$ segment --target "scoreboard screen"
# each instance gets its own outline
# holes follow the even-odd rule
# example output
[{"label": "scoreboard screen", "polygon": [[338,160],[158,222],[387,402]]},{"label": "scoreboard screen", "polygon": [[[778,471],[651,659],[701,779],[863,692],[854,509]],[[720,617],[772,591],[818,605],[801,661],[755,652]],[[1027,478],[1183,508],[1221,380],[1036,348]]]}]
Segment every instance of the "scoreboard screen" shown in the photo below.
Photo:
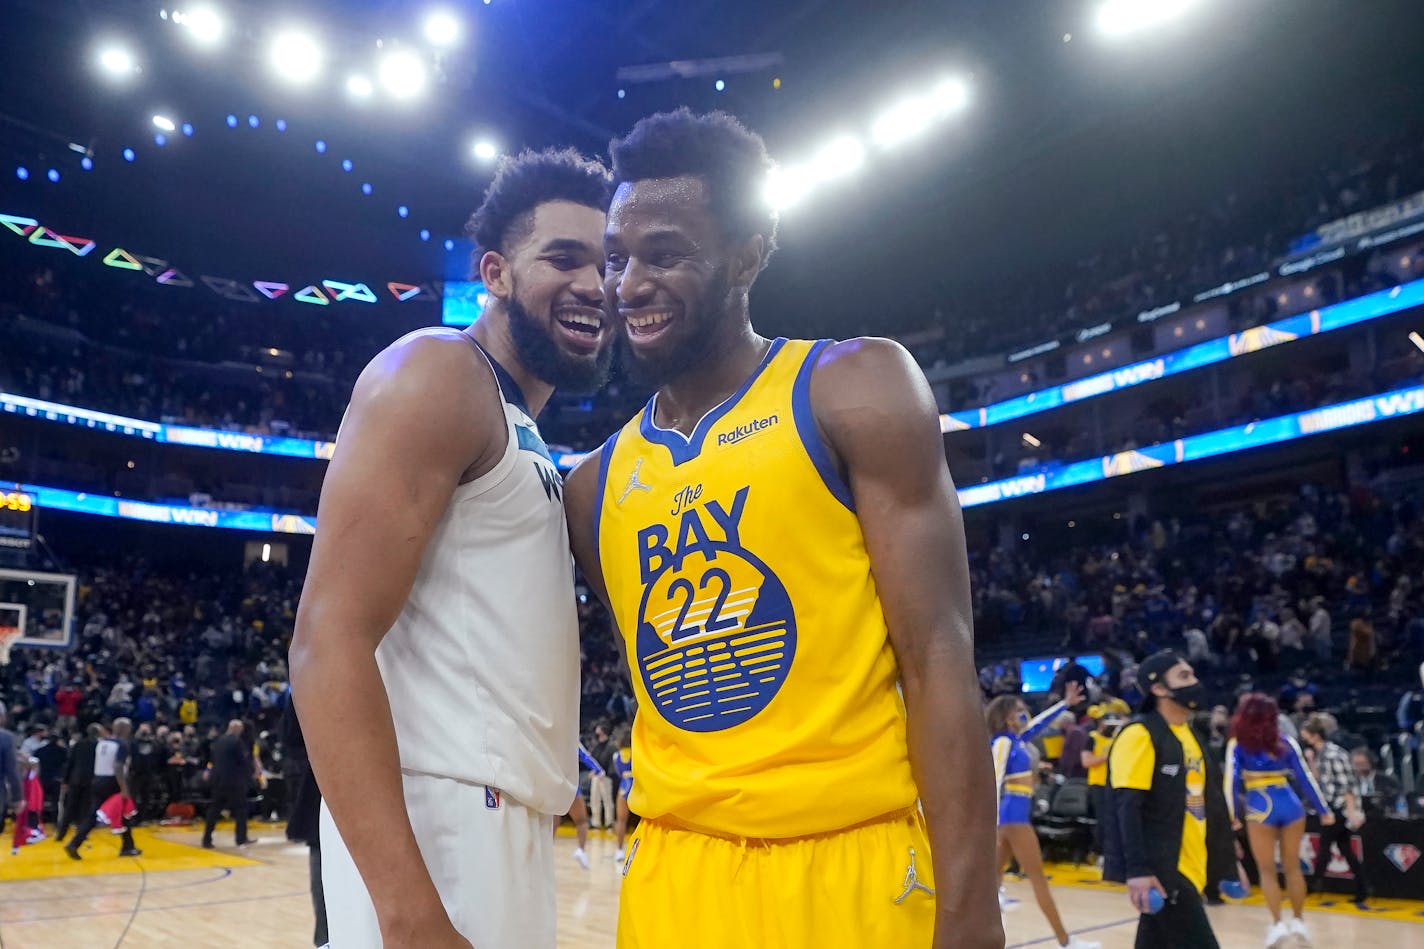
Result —
[{"label": "scoreboard screen", "polygon": [[0,487],[0,548],[27,550],[32,544],[35,526],[36,510],[33,497],[28,493],[17,490]]}]

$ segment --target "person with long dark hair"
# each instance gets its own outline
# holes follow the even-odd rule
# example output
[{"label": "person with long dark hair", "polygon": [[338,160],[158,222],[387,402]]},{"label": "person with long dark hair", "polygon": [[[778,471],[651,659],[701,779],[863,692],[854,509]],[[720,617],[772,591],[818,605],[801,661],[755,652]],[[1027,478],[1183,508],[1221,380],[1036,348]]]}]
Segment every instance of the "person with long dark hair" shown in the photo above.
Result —
[{"label": "person with long dark hair", "polygon": [[[1273,920],[1264,940],[1268,949],[1285,944],[1293,935],[1299,946],[1311,946],[1303,918],[1306,884],[1300,863],[1300,846],[1305,824],[1304,796],[1327,827],[1336,819],[1313,776],[1306,767],[1301,749],[1291,737],[1280,735],[1278,703],[1264,694],[1252,693],[1241,696],[1231,727],[1226,756],[1225,793],[1235,829],[1242,826],[1240,803],[1244,801],[1246,834],[1258,870],[1262,892]],[[1275,869],[1278,845],[1293,917],[1289,922],[1282,922],[1282,896]],[[1299,794],[1291,785],[1292,776],[1300,790]]]},{"label": "person with long dark hair", "polygon": [[1033,783],[1032,761],[1027,744],[1049,727],[1060,713],[1082,700],[1082,686],[1071,679],[1064,684],[1064,698],[1031,719],[1026,704],[1015,694],[994,698],[985,709],[986,724],[989,732],[999,794],[998,841],[998,866],[1001,873],[1012,856],[1031,883],[1039,908],[1050,925],[1060,946],[1070,949],[1097,949],[1101,944],[1086,942],[1070,935],[1062,922],[1045,875],[1040,844],[1031,823]]}]

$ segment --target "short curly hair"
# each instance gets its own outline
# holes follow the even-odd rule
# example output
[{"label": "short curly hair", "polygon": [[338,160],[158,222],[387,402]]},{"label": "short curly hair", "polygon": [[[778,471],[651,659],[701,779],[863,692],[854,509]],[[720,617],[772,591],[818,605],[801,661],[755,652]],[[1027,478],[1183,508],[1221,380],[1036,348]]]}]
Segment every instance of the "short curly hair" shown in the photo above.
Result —
[{"label": "short curly hair", "polygon": [[476,242],[475,263],[487,250],[503,254],[530,233],[536,208],[545,202],[564,200],[606,212],[611,196],[611,179],[607,168],[599,161],[586,158],[572,148],[524,151],[501,161],[481,204],[466,224],[466,233]]},{"label": "short curly hair", "polygon": [[697,115],[684,106],[672,112],[658,113],[641,119],[625,137],[610,142],[614,188],[626,182],[686,176],[699,177],[707,186],[712,211],[722,223],[724,234],[738,240],[760,233],[764,241],[762,267],[766,266],[777,245],[778,214],[765,199],[765,185],[774,165],[761,136],[747,129],[735,116],[719,111]]}]

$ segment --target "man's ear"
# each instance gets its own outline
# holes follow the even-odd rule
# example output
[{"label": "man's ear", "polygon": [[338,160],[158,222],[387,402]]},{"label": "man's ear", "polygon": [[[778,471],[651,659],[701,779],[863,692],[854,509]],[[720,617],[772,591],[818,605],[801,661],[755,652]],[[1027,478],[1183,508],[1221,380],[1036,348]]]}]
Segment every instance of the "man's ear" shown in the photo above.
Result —
[{"label": "man's ear", "polygon": [[754,233],[751,237],[739,243],[732,260],[729,282],[732,287],[749,290],[761,271],[764,260],[765,241],[762,235]]},{"label": "man's ear", "polygon": [[484,253],[481,258],[478,267],[480,278],[487,291],[497,298],[504,300],[512,295],[512,280],[507,259],[500,253],[492,250]]}]

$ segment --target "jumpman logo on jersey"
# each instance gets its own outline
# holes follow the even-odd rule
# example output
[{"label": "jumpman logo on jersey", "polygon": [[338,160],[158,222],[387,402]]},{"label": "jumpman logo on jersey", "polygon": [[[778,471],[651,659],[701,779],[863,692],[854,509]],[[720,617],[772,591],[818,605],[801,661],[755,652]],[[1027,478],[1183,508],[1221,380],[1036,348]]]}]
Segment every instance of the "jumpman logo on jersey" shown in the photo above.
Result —
[{"label": "jumpman logo on jersey", "polygon": [[916,861],[916,852],[913,848],[909,848],[909,862],[905,879],[903,885],[903,891],[899,897],[894,900],[894,904],[900,904],[910,896],[915,890],[921,890],[931,897],[935,896],[935,891],[918,880]]},{"label": "jumpman logo on jersey", "polygon": [[639,458],[636,462],[627,484],[616,503],[620,506],[634,490],[652,491],[652,486],[642,482],[639,477],[641,467],[643,459]]}]

